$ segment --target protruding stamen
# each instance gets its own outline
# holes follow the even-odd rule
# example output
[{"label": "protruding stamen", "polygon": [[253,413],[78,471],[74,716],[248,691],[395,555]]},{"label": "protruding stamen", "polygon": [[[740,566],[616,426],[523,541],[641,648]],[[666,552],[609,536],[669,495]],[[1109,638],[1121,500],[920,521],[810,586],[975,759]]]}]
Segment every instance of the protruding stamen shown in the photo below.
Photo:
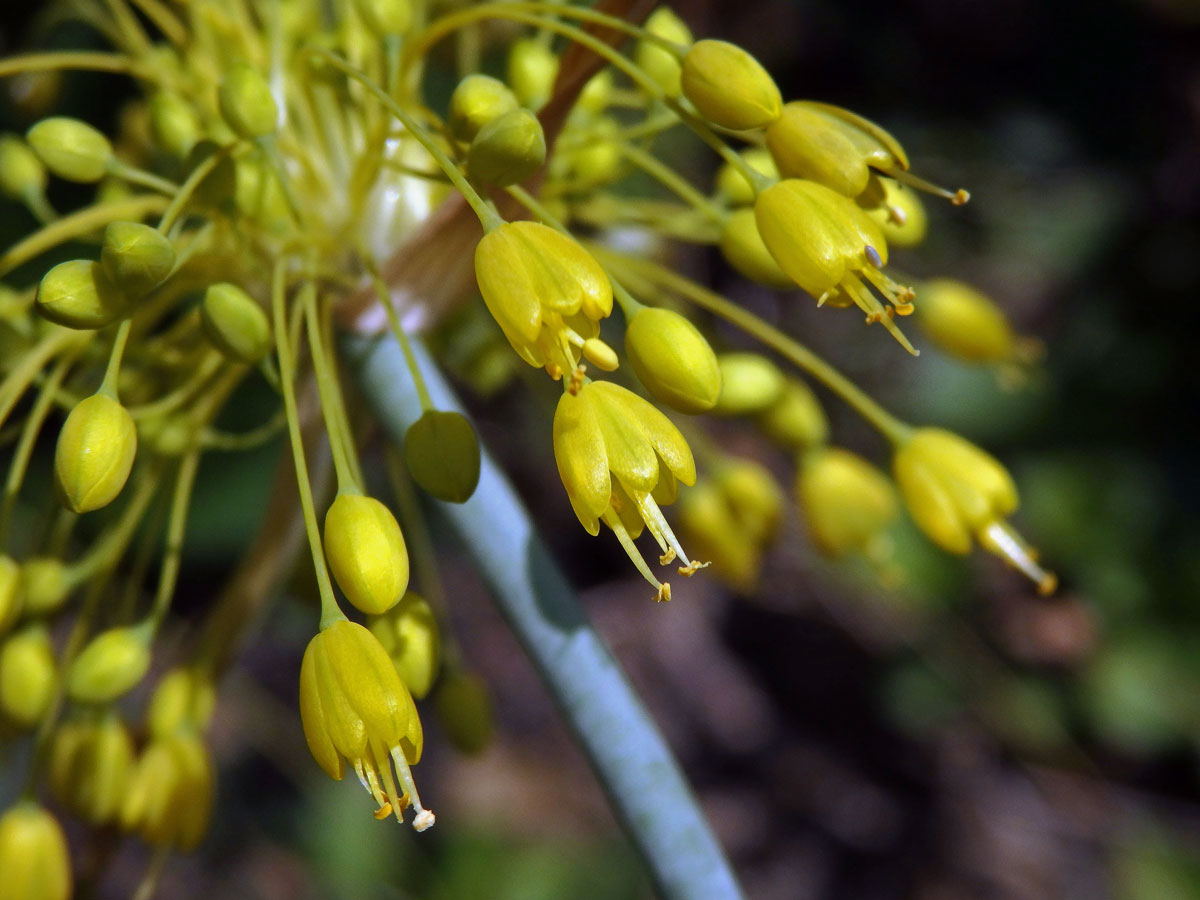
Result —
[{"label": "protruding stamen", "polygon": [[578,394],[583,385],[587,367],[581,364],[575,367],[567,386],[567,391],[573,396]]},{"label": "protruding stamen", "polygon": [[432,811],[423,807],[407,761],[402,750],[399,746],[391,747],[391,757],[395,767],[397,779],[408,797],[416,813],[413,823],[413,828],[418,831],[423,831],[435,824],[436,818]]},{"label": "protruding stamen", "polygon": [[897,168],[886,172],[890,177],[917,190],[940,197],[949,201],[956,206],[966,205],[970,198],[969,192],[962,188],[952,191],[928,181],[908,171]]},{"label": "protruding stamen", "polygon": [[615,371],[619,365],[619,360],[615,351],[606,343],[598,338],[590,338],[582,343],[582,352],[584,357],[603,371]]},{"label": "protruding stamen", "polygon": [[[859,307],[867,316],[868,324],[882,322],[891,335],[912,355],[918,356],[919,352],[915,349],[891,318],[887,316],[878,300],[870,291],[853,273],[848,272],[843,276],[842,286]],[[868,276],[877,269],[865,269]]]},{"label": "protruding stamen", "polygon": [[[656,589],[656,600],[670,599],[669,585],[665,585],[656,578],[650,570],[642,555],[637,549],[615,510],[611,508],[605,511],[602,519],[615,534],[619,542],[643,578]],[[666,597],[662,597],[665,589]]]},{"label": "protruding stamen", "polygon": [[[669,547],[686,566],[690,566],[691,562],[666,520],[653,497],[648,494],[641,495],[634,493],[633,497],[641,517],[665,554]],[[663,561],[664,566],[676,557],[672,557]]]},{"label": "protruding stamen", "polygon": [[1036,554],[1007,522],[995,521],[985,527],[979,537],[981,544],[1027,576],[1036,584],[1039,594],[1047,597],[1057,589],[1057,578],[1054,574],[1042,568],[1036,561]]},{"label": "protruding stamen", "polygon": [[881,268],[883,264],[882,260],[877,250],[872,245],[865,245],[864,252],[866,258],[871,265],[877,268]]}]

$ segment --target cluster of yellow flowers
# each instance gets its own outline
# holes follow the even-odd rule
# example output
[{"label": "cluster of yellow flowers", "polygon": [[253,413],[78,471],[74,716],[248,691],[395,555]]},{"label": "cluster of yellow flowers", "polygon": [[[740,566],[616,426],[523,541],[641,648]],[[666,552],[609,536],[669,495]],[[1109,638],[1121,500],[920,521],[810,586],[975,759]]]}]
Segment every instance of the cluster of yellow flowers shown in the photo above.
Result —
[{"label": "cluster of yellow flowers", "polygon": [[[12,447],[0,516],[0,715],[6,740],[34,735],[26,796],[0,817],[0,865],[8,897],[54,900],[70,895],[72,872],[58,822],[36,799],[43,784],[69,813],[92,825],[114,825],[161,849],[191,849],[204,836],[215,778],[205,741],[218,677],[244,620],[223,604],[211,611],[215,627],[149,691],[140,729],[126,725],[173,598],[193,484],[202,455],[255,447],[287,429],[321,601],[320,623],[300,666],[300,716],[316,762],[336,779],[349,763],[384,816],[413,808],[418,831],[433,823],[410,773],[423,751],[416,704],[439,683],[437,709],[466,747],[484,740],[487,699],[438,624],[438,607],[409,591],[409,551],[395,514],[368,493],[337,362],[336,328],[388,328],[404,350],[425,411],[403,441],[404,476],[441,501],[467,501],[480,477],[480,449],[470,421],[429,401],[405,328],[431,329],[446,364],[483,391],[510,378],[510,352],[563,384],[551,431],[559,473],[575,515],[592,535],[607,525],[661,601],[672,596],[633,543],[648,529],[667,564],[688,576],[712,561],[714,573],[740,588],[752,586],[782,513],[781,488],[757,463],[731,458],[659,409],[741,417],[797,460],[796,496],[816,546],[826,553],[881,556],[900,495],[916,523],[935,544],[960,555],[977,542],[1027,573],[1046,592],[1054,581],[1005,519],[1018,503],[1004,466],[959,436],[902,423],[789,336],[662,264],[655,237],[710,244],[744,277],[779,290],[801,288],[825,305],[858,308],[915,355],[895,319],[915,313],[933,343],[965,360],[1010,367],[1027,353],[991,300],[956,281],[906,288],[884,273],[889,246],[914,246],[926,231],[917,189],[965,202],[911,174],[905,152],[889,133],[849,111],[813,101],[784,101],[769,74],[741,47],[694,36],[667,7],[639,25],[597,9],[534,1],[458,5],[414,0],[209,0],[80,0],[63,6],[111,41],[112,51],[44,52],[0,60],[0,75],[54,84],[65,70],[127,73],[143,91],[112,138],[77,118],[44,116],[23,135],[0,136],[0,191],[39,224],[0,257],[0,438]],[[847,450],[831,446],[824,412],[806,382],[761,354],[715,352],[688,307],[738,326],[858,410],[893,445],[893,479]],[[653,152],[656,137],[684,127],[721,160],[711,191],[700,190]],[[220,430],[216,419],[243,383],[257,377],[279,393],[281,412],[247,434]],[[61,510],[40,517],[38,487],[24,484],[40,436],[62,412],[53,468]],[[328,439],[338,489],[320,525],[308,460],[318,414]],[[427,100],[423,76],[444,39],[456,41],[460,80],[443,106]],[[59,214],[46,193],[50,177],[96,187],[88,205]],[[162,559],[152,591],[141,592],[160,537],[138,533],[155,508],[166,511]],[[626,379],[619,351],[600,334],[616,303],[623,314]],[[616,189],[632,174],[649,176],[670,199]],[[461,274],[472,247],[480,303],[450,312],[472,293]],[[503,78],[480,73],[486,50],[504,47]],[[98,530],[79,527],[80,517],[120,502]],[[628,228],[641,235],[640,253],[606,236]],[[699,482],[691,445],[700,440],[708,470]],[[678,536],[661,509],[679,498]],[[347,619],[333,585],[368,623]],[[69,247],[84,255],[50,266]]]}]

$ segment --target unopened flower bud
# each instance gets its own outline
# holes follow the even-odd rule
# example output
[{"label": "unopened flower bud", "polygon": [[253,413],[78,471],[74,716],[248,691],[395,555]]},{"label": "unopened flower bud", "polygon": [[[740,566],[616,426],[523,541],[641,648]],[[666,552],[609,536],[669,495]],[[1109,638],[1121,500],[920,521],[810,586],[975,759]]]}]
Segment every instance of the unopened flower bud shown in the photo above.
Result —
[{"label": "unopened flower bud", "polygon": [[402,34],[408,29],[412,19],[412,12],[410,0],[355,0],[354,6],[369,30],[377,37],[395,36]]},{"label": "unopened flower bud", "polygon": [[[755,199],[754,188],[740,169],[729,162],[725,162],[718,171],[715,180],[716,191],[733,207],[752,205]],[[743,151],[740,155],[750,168],[773,180],[778,180],[779,172],[771,155],[765,148],[753,147]]]},{"label": "unopened flower bud", "polygon": [[476,755],[482,752],[490,742],[494,729],[492,705],[486,685],[478,675],[461,669],[455,669],[446,673],[441,680],[434,698],[436,714],[451,744],[463,754]]},{"label": "unopened flower bud", "polygon": [[92,639],[72,662],[66,674],[66,690],[68,697],[78,702],[99,704],[111,702],[124,695],[141,681],[149,668],[151,653],[147,639],[149,635],[144,627],[114,627],[102,632]]},{"label": "unopened flower bud", "polygon": [[732,130],[748,130],[767,126],[780,116],[782,105],[781,95],[773,79],[755,58],[739,46],[721,40],[700,40],[690,47],[682,62],[681,85],[682,92],[704,117],[718,126]]},{"label": "unopened flower bud", "polygon": [[506,186],[525,180],[544,164],[546,156],[545,136],[541,125],[536,116],[528,109],[516,109],[490,121],[481,127],[472,142],[468,154],[468,171],[471,177],[493,185]]},{"label": "unopened flower bud", "polygon": [[97,182],[106,174],[113,159],[113,148],[107,137],[97,129],[79,120],[65,117],[50,117],[37,122],[27,133],[27,140],[38,157],[53,174],[70,181],[85,183]]},{"label": "unopened flower bud", "polygon": [[0,819],[0,873],[4,874],[0,888],[0,896],[14,900],[69,900],[72,892],[72,873],[66,838],[57,820],[39,804],[22,800],[4,812]]},{"label": "unopened flower bud", "polygon": [[15,135],[7,134],[0,136],[0,193],[15,201],[25,201],[28,197],[41,195],[45,188],[47,180],[46,170],[36,154],[22,139]]},{"label": "unopened flower bud", "polygon": [[416,593],[408,591],[397,605],[383,614],[370,618],[369,627],[394,663],[402,681],[415,699],[420,700],[427,696],[440,667],[440,638],[436,619],[427,601]]},{"label": "unopened flower bud", "polygon": [[123,829],[136,833],[151,846],[189,851],[198,845],[207,830],[213,804],[215,781],[211,757],[203,741],[197,734],[190,732],[153,740],[139,758],[129,778],[129,785],[121,806],[120,821]]},{"label": "unopened flower bud", "polygon": [[954,357],[971,363],[993,363],[1011,360],[1016,353],[1014,334],[1002,310],[989,298],[969,285],[953,279],[937,279],[921,284],[921,304],[918,325],[937,346]]},{"label": "unopened flower bud", "polygon": [[269,321],[260,305],[238,286],[226,281],[208,286],[201,307],[201,322],[207,336],[218,349],[232,360],[250,365],[257,364],[272,350],[273,342]]},{"label": "unopened flower bud", "polygon": [[149,125],[153,138],[166,154],[178,160],[184,159],[200,138],[202,132],[200,122],[192,106],[176,94],[163,91],[154,95],[149,102]]},{"label": "unopened flower bud", "polygon": [[695,414],[707,411],[715,406],[721,393],[721,372],[717,358],[707,340],[687,318],[673,311],[660,308],[643,307],[633,314],[628,323],[625,336],[625,347],[630,363],[641,382],[655,399],[681,412]]},{"label": "unopened flower bud", "polygon": [[781,520],[784,506],[784,497],[772,474],[759,464],[746,459],[737,459],[721,467],[714,479],[716,484],[725,497],[733,513],[738,531],[757,544],[768,544],[775,536]]},{"label": "unopened flower bud", "polygon": [[247,63],[235,63],[219,84],[217,98],[222,118],[239,137],[253,139],[272,134],[276,130],[279,114],[277,105],[266,80],[257,69]]},{"label": "unopened flower bud", "polygon": [[897,507],[893,488],[887,476],[857,455],[841,448],[824,447],[803,455],[800,461],[796,485],[797,499],[814,544],[823,553],[836,558],[854,550],[871,555],[872,546],[896,517]]},{"label": "unopened flower bud", "polygon": [[593,114],[602,112],[608,105],[613,91],[613,73],[611,68],[605,68],[590,78],[581,90],[576,104],[576,108]]},{"label": "unopened flower bud", "polygon": [[743,207],[732,212],[725,220],[718,247],[726,261],[737,271],[749,280],[777,290],[795,289],[796,283],[780,266],[766,246],[759,231],[754,211],[751,207]]},{"label": "unopened flower bud", "polygon": [[110,280],[129,299],[139,298],[160,284],[172,271],[176,258],[175,250],[169,239],[156,229],[144,224],[126,221],[111,222],[106,228],[101,255],[101,263]]},{"label": "unopened flower bud", "polygon": [[47,616],[57,610],[66,599],[73,586],[69,570],[61,560],[53,557],[34,557],[25,561],[22,567],[21,578],[24,594],[24,614],[33,617]]},{"label": "unopened flower bud", "polygon": [[55,470],[60,493],[67,506],[76,513],[84,513],[106,506],[121,492],[127,480],[136,454],[137,444],[136,427],[128,411],[117,401],[106,395],[97,393],[80,402],[69,415],[60,433],[55,453]]},{"label": "unopened flower bud", "polygon": [[8,555],[0,554],[0,637],[14,624],[21,613],[24,601],[20,565]]},{"label": "unopened flower bud", "polygon": [[715,408],[716,412],[723,415],[745,415],[759,413],[770,407],[782,394],[785,384],[785,378],[776,365],[768,359],[758,354],[743,352],[721,354],[718,358],[721,372],[721,393]]},{"label": "unopened flower bud", "polygon": [[827,442],[829,428],[826,416],[819,402],[811,390],[804,382],[792,379],[788,381],[783,391],[775,402],[756,417],[757,425],[767,438],[786,450],[797,451],[814,448]]},{"label": "unopened flower bud", "polygon": [[681,496],[676,516],[680,536],[698,557],[711,561],[711,573],[736,591],[752,590],[759,578],[763,554],[756,542],[739,532],[737,524],[724,492],[711,480],[703,480]]},{"label": "unopened flower bud", "polygon": [[292,221],[286,198],[280,185],[276,172],[267,160],[260,156],[248,155],[237,160],[235,166],[236,174],[235,205],[239,215],[263,226],[266,230],[277,233],[290,226]]},{"label": "unopened flower bud", "polygon": [[390,510],[379,501],[365,495],[339,494],[327,512],[324,524],[324,545],[329,565],[338,584],[349,601],[358,609],[369,614],[379,614],[393,607],[403,595],[409,581],[409,562],[405,542],[399,525]]},{"label": "unopened flower bud", "polygon": [[611,181],[621,172],[622,154],[619,139],[620,125],[610,116],[602,116],[593,121],[581,135],[579,144],[556,156],[566,168],[571,179],[581,187],[598,185]]},{"label": "unopened flower bud", "polygon": [[498,79],[482,74],[471,74],[462,79],[455,88],[451,96],[448,119],[448,126],[452,135],[460,141],[471,142],[484,125],[505,114],[519,108],[520,104],[512,90]]},{"label": "unopened flower bud", "polygon": [[536,111],[542,108],[550,97],[558,73],[559,59],[551,49],[534,38],[524,38],[514,42],[510,49],[507,64],[507,80],[520,104],[529,109]]},{"label": "unopened flower bud", "polygon": [[102,825],[114,820],[117,816],[126,794],[134,762],[134,746],[128,730],[118,715],[110,713],[97,721],[75,721],[62,724],[57,730],[51,747],[48,780],[55,798],[75,815],[92,825]]},{"label": "unopened flower bud", "polygon": [[47,630],[42,625],[31,625],[8,636],[0,646],[0,715],[22,728],[29,728],[35,725],[48,708],[54,697],[58,676],[53,650]]},{"label": "unopened flower bud", "polygon": [[182,730],[204,731],[208,725],[215,707],[216,693],[211,679],[203,670],[181,667],[170,670],[159,682],[152,694],[146,717],[148,730],[155,738],[163,738]]},{"label": "unopened flower bud", "polygon": [[428,410],[408,429],[404,437],[403,450],[406,465],[415,482],[430,495],[447,502],[462,503],[471,497],[478,483],[481,463],[478,438],[470,422],[462,415],[455,412]]},{"label": "unopened flower bud", "polygon": [[[682,67],[678,56],[655,42],[644,39],[637,44],[635,52],[635,63],[670,96],[677,96],[681,91]],[[668,7],[662,6],[655,9],[646,20],[645,29],[650,33],[680,46],[681,51],[692,44],[693,36],[687,25]]]},{"label": "unopened flower bud", "polygon": [[100,329],[117,320],[127,312],[130,298],[113,283],[99,262],[88,260],[71,260],[55,265],[44,275],[38,289],[36,301],[38,312],[46,319],[57,324],[76,329]]}]

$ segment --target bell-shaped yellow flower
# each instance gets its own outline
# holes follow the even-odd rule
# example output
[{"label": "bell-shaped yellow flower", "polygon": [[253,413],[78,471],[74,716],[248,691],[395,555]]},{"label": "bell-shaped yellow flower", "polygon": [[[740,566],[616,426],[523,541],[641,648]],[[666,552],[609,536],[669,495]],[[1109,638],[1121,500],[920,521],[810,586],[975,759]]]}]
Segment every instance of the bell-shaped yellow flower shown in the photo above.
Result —
[{"label": "bell-shaped yellow flower", "polygon": [[680,482],[692,486],[697,474],[691,450],[677,428],[652,404],[622,387],[604,381],[584,384],[577,393],[566,392],[559,401],[553,424],[553,444],[559,473],[577,517],[590,534],[597,535],[601,520],[611,528],[642,575],[658,590],[658,600],[670,600],[670,586],[655,579],[632,541],[647,527],[664,553],[660,561],[665,566],[677,557],[682,561],[681,574],[690,575],[702,565],[690,561],[658,506],[674,501]]},{"label": "bell-shaped yellow flower", "polygon": [[441,660],[441,642],[437,620],[428,602],[414,591],[408,591],[397,605],[380,615],[369,617],[368,626],[393,661],[402,680],[414,698],[423,699],[427,696],[439,671]]},{"label": "bell-shaped yellow flower", "polygon": [[913,520],[932,542],[951,553],[964,554],[970,550],[973,538],[991,552],[998,555],[1033,580],[1042,594],[1052,593],[1057,583],[1055,576],[1038,565],[1035,553],[1005,519],[1018,507],[1018,495],[1010,474],[996,459],[957,434],[939,428],[921,428],[897,448],[893,461],[894,476]]},{"label": "bell-shaped yellow flower", "polygon": [[303,657],[300,676],[300,706],[303,729],[310,751],[323,770],[337,781],[343,777],[347,760],[378,805],[378,818],[393,812],[400,821],[404,808],[411,803],[416,812],[412,827],[421,832],[435,823],[434,814],[422,806],[409,767],[419,761],[423,745],[423,730],[410,694],[380,641],[366,627],[340,619],[322,630],[310,642]]},{"label": "bell-shaped yellow flower", "polygon": [[9,808],[0,818],[0,897],[28,900],[67,900],[71,895],[72,877],[66,837],[56,819],[37,803],[23,801]]},{"label": "bell-shaped yellow flower", "polygon": [[835,558],[856,550],[878,561],[886,552],[885,531],[898,513],[894,489],[885,474],[856,454],[838,447],[821,447],[807,453],[800,459],[796,484],[796,495],[813,543],[822,553]]},{"label": "bell-shaped yellow flower", "polygon": [[215,790],[215,774],[210,754],[202,738],[193,731],[185,730],[169,736],[152,740],[138,760],[130,776],[120,815],[121,828],[136,833],[151,846],[177,849],[187,852],[195,848],[204,836],[210,820]]},{"label": "bell-shaped yellow flower", "polygon": [[114,820],[118,815],[127,792],[134,763],[133,741],[125,725],[116,713],[110,712],[96,721],[86,717],[66,722],[57,728],[51,748],[48,781],[56,799],[74,814],[90,824],[103,824]]}]

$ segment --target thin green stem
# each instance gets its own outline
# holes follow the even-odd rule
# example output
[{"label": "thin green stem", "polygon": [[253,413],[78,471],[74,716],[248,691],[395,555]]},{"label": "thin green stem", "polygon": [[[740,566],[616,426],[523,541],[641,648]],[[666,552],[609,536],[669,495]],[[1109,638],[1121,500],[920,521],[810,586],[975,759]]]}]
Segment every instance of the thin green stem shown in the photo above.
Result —
[{"label": "thin green stem", "polygon": [[131,328],[132,319],[127,318],[122,321],[117,330],[104,377],[98,392],[118,401],[118,383],[120,366]]},{"label": "thin green stem", "polygon": [[149,620],[154,631],[158,629],[166,615],[174,592],[179,572],[190,501],[201,454],[198,449],[193,449],[183,457],[177,473],[165,538],[164,554],[155,595],[152,605]]},{"label": "thin green stem", "polygon": [[164,234],[169,231],[200,183],[231,153],[232,145],[219,149],[211,154],[195,167],[182,184],[174,193],[173,198],[163,214],[157,229]]},{"label": "thin green stem", "polygon": [[722,223],[723,215],[708,198],[678,174],[672,170],[656,157],[635,145],[623,142],[620,146],[621,154],[716,224]]},{"label": "thin green stem", "polygon": [[372,261],[368,266],[369,275],[387,317],[390,329],[397,343],[403,352],[410,376],[424,410],[428,411],[434,409],[416,359],[408,335],[404,330],[391,300],[390,294]]},{"label": "thin green stem", "polygon": [[27,73],[62,70],[79,70],[129,74],[144,78],[145,71],[137,61],[121,53],[90,51],[57,51],[19,55],[0,60],[0,78]]},{"label": "thin green stem", "polygon": [[308,341],[314,368],[323,416],[337,476],[339,493],[361,495],[363,491],[363,486],[348,458],[352,439],[345,421],[337,412],[341,407],[340,386],[326,356],[317,307],[318,300],[316,288],[307,288],[302,291],[302,302],[306,321]]},{"label": "thin green stem", "polygon": [[159,192],[167,196],[173,196],[179,191],[179,186],[172,182],[155,174],[127,164],[113,157],[108,166],[109,174],[133,184],[139,185]]}]

